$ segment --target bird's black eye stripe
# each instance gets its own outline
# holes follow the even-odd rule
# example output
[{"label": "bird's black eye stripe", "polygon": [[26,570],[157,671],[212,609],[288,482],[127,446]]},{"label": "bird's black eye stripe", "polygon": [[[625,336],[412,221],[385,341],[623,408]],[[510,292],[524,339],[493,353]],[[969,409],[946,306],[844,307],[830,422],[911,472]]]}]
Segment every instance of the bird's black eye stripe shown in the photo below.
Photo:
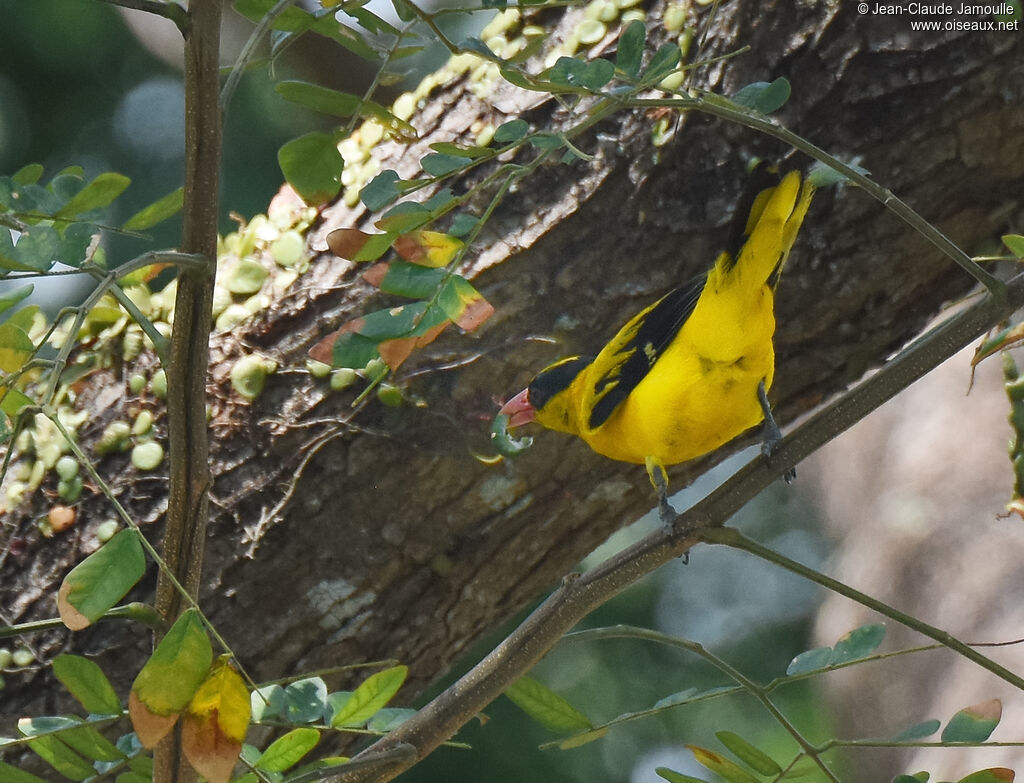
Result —
[{"label": "bird's black eye stripe", "polygon": [[568,388],[580,372],[590,364],[592,357],[574,357],[552,366],[542,371],[533,379],[528,388],[528,396],[530,404],[537,410],[542,409],[554,396]]}]

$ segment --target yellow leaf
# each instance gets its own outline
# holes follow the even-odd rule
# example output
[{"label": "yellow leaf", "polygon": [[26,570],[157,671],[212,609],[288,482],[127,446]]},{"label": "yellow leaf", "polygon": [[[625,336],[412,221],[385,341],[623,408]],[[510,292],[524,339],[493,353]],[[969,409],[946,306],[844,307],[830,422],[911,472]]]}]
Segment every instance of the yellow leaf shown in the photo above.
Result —
[{"label": "yellow leaf", "polygon": [[417,230],[399,236],[394,243],[395,250],[405,260],[422,266],[434,268],[445,266],[451,262],[464,245],[462,241],[450,235],[439,232],[424,230]]},{"label": "yellow leaf", "polygon": [[222,656],[212,667],[209,674],[195,693],[183,716],[182,735],[183,749],[186,757],[195,769],[211,783],[227,783],[237,761],[251,716],[250,695],[242,679],[229,663],[227,656]]}]

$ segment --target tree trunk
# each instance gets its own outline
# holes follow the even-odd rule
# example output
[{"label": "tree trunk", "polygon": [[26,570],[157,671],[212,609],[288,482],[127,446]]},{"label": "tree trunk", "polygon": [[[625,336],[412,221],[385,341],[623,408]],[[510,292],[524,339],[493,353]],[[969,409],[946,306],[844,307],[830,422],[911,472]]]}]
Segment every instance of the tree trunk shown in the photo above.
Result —
[{"label": "tree trunk", "polygon": [[[214,623],[257,680],[375,659],[396,658],[412,667],[407,699],[445,672],[470,645],[547,589],[606,537],[654,505],[643,469],[599,458],[576,439],[545,431],[525,454],[488,466],[473,456],[492,452],[487,433],[497,406],[545,364],[561,355],[596,350],[628,316],[709,264],[722,244],[751,156],[777,160],[789,152],[780,142],[700,114],[682,115],[670,144],[651,146],[652,115],[623,111],[574,142],[594,159],[544,167],[521,181],[489,221],[465,271],[498,312],[472,336],[449,334],[413,356],[396,377],[410,403],[394,409],[371,399],[353,415],[351,392],[335,393],[302,370],[308,349],[328,331],[386,301],[360,278],[361,269],[326,252],[325,235],[335,227],[371,225],[373,216],[340,202],[326,209],[307,239],[316,256],[311,270],[251,322],[213,337],[211,374],[213,502],[202,603]],[[1024,130],[1024,57],[1017,33],[911,32],[908,18],[859,15],[853,4],[746,2],[722,3],[703,57],[750,50],[696,70],[697,84],[727,95],[750,82],[789,78],[794,91],[779,121],[835,155],[855,159],[969,252],[991,252],[1019,212],[1024,150],[1016,141]],[[777,377],[772,397],[783,426],[856,379],[916,334],[946,303],[970,290],[972,280],[894,216],[854,187],[819,191],[778,291]],[[32,526],[48,499],[39,493],[5,520],[4,534],[18,541],[4,558],[3,618],[14,623],[54,615],[53,596],[66,569],[96,546],[94,529],[110,512],[98,495],[83,502],[75,531],[44,541]],[[469,141],[479,124],[498,125],[517,110],[537,128],[566,124],[563,105],[506,87],[480,101],[471,77],[461,76],[435,89],[413,121],[422,139],[409,147],[387,142],[374,149],[381,166],[411,176],[430,142]],[[66,647],[98,654],[129,683],[148,645],[146,634],[103,623],[84,634],[46,633],[31,640],[44,660]],[[126,371],[94,373],[77,392],[91,413],[82,438],[91,443],[108,423],[143,404],[125,388]],[[134,470],[123,455],[102,461],[122,500],[152,534],[159,535],[166,485]],[[233,393],[228,377],[232,361],[255,349],[276,359],[280,368],[252,404]],[[9,716],[50,710],[38,671],[9,676],[4,711]],[[572,28],[581,12],[548,10],[536,19],[556,36]],[[673,488],[679,488],[737,445],[672,472]],[[661,3],[648,12],[649,37],[661,43]]]}]

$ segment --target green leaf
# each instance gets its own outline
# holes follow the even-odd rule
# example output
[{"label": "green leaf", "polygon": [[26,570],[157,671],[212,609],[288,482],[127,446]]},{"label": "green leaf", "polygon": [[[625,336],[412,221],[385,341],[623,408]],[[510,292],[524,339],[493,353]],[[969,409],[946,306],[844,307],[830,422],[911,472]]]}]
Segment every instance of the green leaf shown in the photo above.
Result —
[{"label": "green leaf", "polygon": [[644,81],[657,81],[670,72],[679,64],[681,57],[680,47],[675,43],[665,43],[657,49],[652,57],[644,74]]},{"label": "green leaf", "polygon": [[921,722],[906,728],[890,739],[893,742],[907,742],[921,739],[935,733],[940,728],[941,722],[933,719]]},{"label": "green leaf", "polygon": [[391,700],[404,682],[408,673],[408,666],[400,665],[376,673],[367,678],[351,695],[331,718],[330,723],[331,727],[352,727],[362,725]]},{"label": "green leaf", "polygon": [[346,333],[337,337],[332,348],[332,367],[340,368],[362,369],[373,359],[379,358],[378,341],[356,333]]},{"label": "green leaf", "polygon": [[722,744],[739,759],[756,772],[763,775],[777,775],[782,772],[781,766],[765,753],[736,734],[729,731],[718,731],[716,736]]},{"label": "green leaf", "polygon": [[655,773],[670,783],[707,783],[702,779],[674,771],[666,767],[656,767]]},{"label": "green leaf", "polygon": [[445,176],[461,169],[472,163],[472,159],[464,156],[456,156],[439,153],[429,153],[419,160],[424,172],[431,176],[436,177]]},{"label": "green leaf", "polygon": [[252,720],[256,722],[278,716],[286,709],[285,689],[277,683],[255,689],[252,693],[250,699]]},{"label": "green leaf", "polygon": [[461,238],[467,236],[478,224],[479,218],[472,214],[460,212],[454,216],[448,233],[456,237]]},{"label": "green leaf", "polygon": [[943,730],[941,736],[942,742],[960,742],[977,743],[986,741],[1000,721],[1001,715],[1001,703],[997,698],[968,707],[956,713]]},{"label": "green leaf", "polygon": [[886,628],[884,624],[872,624],[862,626],[847,633],[834,645],[829,663],[833,666],[866,657],[873,653],[884,639]]},{"label": "green leaf", "polygon": [[1013,771],[1007,768],[991,768],[972,773],[961,779],[956,783],[1010,783],[1014,780],[1015,774]]},{"label": "green leaf", "polygon": [[433,216],[431,210],[418,202],[401,202],[384,214],[379,220],[375,222],[375,226],[382,231],[398,234],[405,233],[421,227],[430,221]]},{"label": "green leaf", "polygon": [[430,149],[435,152],[451,156],[471,158],[475,159],[492,155],[493,151],[485,147],[475,146],[469,147],[449,142],[434,142],[429,145]]},{"label": "green leaf", "polygon": [[179,212],[183,206],[184,191],[182,186],[137,212],[123,224],[121,228],[126,231],[139,231],[147,229],[169,218]]},{"label": "green leaf", "polygon": [[770,114],[783,106],[790,96],[791,90],[789,82],[782,76],[770,83],[764,82],[756,82],[746,85],[731,96],[731,100],[735,103],[763,114]]},{"label": "green leaf", "polygon": [[401,180],[398,174],[392,170],[384,170],[378,174],[360,190],[360,198],[366,207],[372,211],[377,211],[387,206],[399,198],[401,193],[397,185]]},{"label": "green leaf", "polygon": [[259,769],[271,772],[284,772],[298,762],[315,747],[319,740],[320,734],[318,730],[306,727],[301,727],[292,730],[276,740],[263,752],[254,766]]},{"label": "green leaf", "polygon": [[424,299],[430,297],[447,275],[446,270],[428,268],[401,260],[395,260],[389,264],[386,274],[378,286],[383,292],[415,299]]},{"label": "green leaf", "polygon": [[73,780],[82,781],[95,775],[96,771],[90,763],[60,740],[57,736],[51,735],[31,740],[28,744],[30,749],[62,775]]},{"label": "green leaf", "polygon": [[379,103],[350,94],[330,89],[313,83],[292,80],[280,82],[275,85],[275,90],[285,99],[321,113],[342,117],[358,116],[375,121],[400,138],[415,139],[417,135],[415,128],[408,122],[399,118],[388,109]]},{"label": "green leaf", "polygon": [[930,776],[928,772],[920,772],[913,775],[898,775],[893,779],[892,783],[927,783]]},{"label": "green leaf", "polygon": [[34,718],[22,718],[18,720],[17,725],[18,730],[22,735],[29,737],[41,735],[73,728],[79,726],[83,721],[79,718],[66,715],[62,716],[42,716]]},{"label": "green leaf", "polygon": [[44,780],[30,773],[23,771],[4,762],[0,761],[0,779],[8,783],[47,783]]},{"label": "green leaf", "polygon": [[524,138],[529,133],[529,126],[528,122],[522,119],[515,119],[506,122],[499,126],[495,131],[493,138],[494,141],[500,143],[510,143],[518,141]]},{"label": "green leaf", "polygon": [[331,134],[314,131],[286,143],[278,151],[278,161],[282,172],[289,183],[308,204],[319,205],[331,200],[340,190],[344,161]]},{"label": "green leaf", "polygon": [[118,533],[109,541],[74,568],[64,579],[58,594],[58,609],[62,620],[66,626],[73,630],[79,630],[93,623],[122,599],[127,592],[141,579],[145,571],[146,561],[136,531],[126,528]]},{"label": "green leaf", "polygon": [[456,200],[454,195],[449,188],[441,188],[422,203],[432,214],[436,215],[443,211],[447,210]]},{"label": "green leaf", "polygon": [[287,100],[317,112],[340,117],[349,117],[359,113],[362,102],[361,98],[352,94],[338,91],[315,84],[301,81],[290,80],[277,83],[274,88],[277,93]]},{"label": "green leaf", "polygon": [[60,739],[70,747],[85,757],[94,761],[113,762],[124,760],[125,755],[120,751],[101,734],[95,729],[88,725],[61,732]]},{"label": "green leaf", "polygon": [[60,237],[54,228],[48,225],[35,225],[22,232],[15,245],[9,230],[0,231],[0,268],[15,271],[27,271],[46,272],[58,258],[60,245]]},{"label": "green leaf", "polygon": [[44,170],[43,165],[36,163],[25,165],[11,176],[11,180],[19,185],[37,184]]},{"label": "green leaf", "polygon": [[504,691],[505,695],[534,720],[550,730],[563,733],[592,729],[593,725],[589,718],[570,704],[567,700],[552,691],[535,679],[524,676]]},{"label": "green leaf", "polygon": [[553,150],[558,148],[564,146],[565,142],[564,138],[560,135],[556,133],[551,133],[546,132],[542,133],[538,133],[531,137],[530,142],[532,145],[541,150]]},{"label": "green leaf", "polygon": [[791,661],[786,670],[786,674],[792,676],[806,673],[827,668],[832,656],[832,647],[822,647],[806,651],[799,654]]},{"label": "green leaf", "polygon": [[121,704],[112,686],[100,667],[93,661],[84,657],[68,654],[61,654],[54,659],[52,665],[55,675],[77,701],[90,713],[100,715],[120,714],[122,710]]},{"label": "green leaf", "polygon": [[411,717],[416,714],[417,710],[409,708],[386,708],[379,709],[367,722],[367,727],[370,731],[385,732],[389,732],[394,730]]},{"label": "green leaf", "polygon": [[35,404],[34,400],[23,393],[16,389],[8,389],[5,391],[0,388],[0,410],[8,416],[12,418],[18,414],[24,407]]},{"label": "green leaf", "polygon": [[318,722],[324,719],[327,702],[327,686],[320,677],[311,677],[291,683],[285,688],[286,720],[293,723],[307,723]]},{"label": "green leaf", "polygon": [[350,16],[356,19],[363,28],[374,34],[378,34],[382,33],[392,36],[397,36],[401,34],[399,30],[384,19],[370,11],[359,3],[342,3],[342,10]]},{"label": "green leaf", "polygon": [[401,337],[419,335],[434,327],[446,317],[440,312],[427,312],[428,302],[415,302],[410,304],[374,311],[365,315],[361,318],[356,331],[361,335],[378,342]]},{"label": "green leaf", "polygon": [[1015,256],[1019,259],[1024,258],[1024,236],[1017,234],[1006,234],[1001,237],[1003,243],[1011,252]]},{"label": "green leaf", "polygon": [[639,75],[641,67],[646,35],[644,22],[637,19],[628,24],[621,34],[618,43],[618,48],[616,58],[616,67],[631,78],[635,78]]},{"label": "green leaf", "polygon": [[610,81],[614,74],[614,66],[610,61],[599,58],[588,62],[578,58],[562,56],[544,73],[553,84],[593,91],[600,89]]},{"label": "green leaf", "polygon": [[[272,25],[273,29],[290,32],[300,32],[312,27],[317,20],[313,15],[294,5],[285,9],[283,13],[277,16]],[[254,22],[259,22],[276,4],[276,0],[235,0],[234,6],[237,12]],[[331,17],[329,21],[333,22],[333,26],[339,26]]]},{"label": "green leaf", "polygon": [[[86,259],[92,245],[93,239],[97,232],[96,226],[88,223],[75,223],[66,227],[60,239],[56,255],[57,259],[70,266],[79,267]],[[96,252],[102,254],[102,248]]]},{"label": "green leaf", "polygon": [[710,750],[697,746],[687,745],[686,747],[693,753],[697,762],[730,783],[761,783],[755,777],[728,759]]},{"label": "green leaf", "polygon": [[507,62],[497,55],[487,46],[485,42],[478,37],[471,36],[464,39],[457,44],[458,49],[473,53],[489,61],[500,64]]},{"label": "green leaf", "polygon": [[192,608],[182,613],[163,638],[137,676],[132,686],[132,695],[141,702],[154,714],[164,716],[180,713],[185,708],[208,673],[213,661],[213,652],[209,639],[198,612]]},{"label": "green leaf", "polygon": [[417,13],[410,7],[409,3],[404,0],[392,0],[392,4],[399,19],[405,23],[414,22],[417,18]]},{"label": "green leaf", "polygon": [[60,218],[69,218],[77,216],[95,209],[107,206],[112,202],[130,185],[131,181],[127,176],[114,172],[107,172],[98,175],[65,204],[54,216]]}]

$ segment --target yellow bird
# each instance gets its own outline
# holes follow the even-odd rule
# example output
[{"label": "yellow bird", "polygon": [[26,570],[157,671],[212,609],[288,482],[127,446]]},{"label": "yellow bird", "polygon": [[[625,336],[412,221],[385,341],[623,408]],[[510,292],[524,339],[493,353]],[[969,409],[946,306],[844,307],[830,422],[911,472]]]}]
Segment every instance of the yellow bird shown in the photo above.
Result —
[{"label": "yellow bird", "polygon": [[547,428],[580,436],[594,451],[613,459],[645,465],[658,495],[662,519],[667,521],[676,515],[669,502],[665,466],[685,462],[710,452],[764,420],[765,426],[764,454],[769,455],[781,436],[765,396],[774,378],[774,289],[812,198],[814,186],[794,170],[755,195],[735,253],[721,252],[711,269],[662,297],[628,321],[595,357],[567,357],[542,370],[525,389],[501,407],[510,428],[535,421]]}]

